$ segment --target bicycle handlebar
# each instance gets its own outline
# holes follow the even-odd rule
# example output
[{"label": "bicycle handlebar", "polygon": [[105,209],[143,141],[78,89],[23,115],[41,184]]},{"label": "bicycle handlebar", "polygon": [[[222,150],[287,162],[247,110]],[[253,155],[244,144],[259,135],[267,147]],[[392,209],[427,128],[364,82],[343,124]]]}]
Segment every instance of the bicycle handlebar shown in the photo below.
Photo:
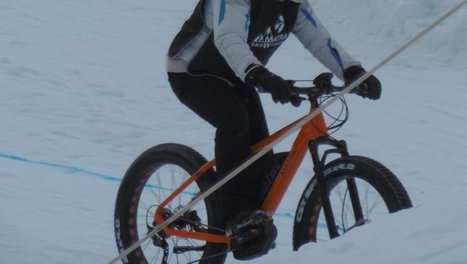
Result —
[{"label": "bicycle handlebar", "polygon": [[305,95],[311,98],[317,98],[324,95],[330,95],[341,92],[341,91],[345,89],[345,86],[333,86],[328,88],[324,88],[316,86],[306,87],[299,87],[295,86],[294,88],[297,93],[297,95]]},{"label": "bicycle handlebar", "polygon": [[[307,100],[311,102],[315,102],[318,98],[324,95],[331,95],[336,94],[340,92],[346,88],[346,86],[336,86],[332,84],[333,74],[328,72],[318,75],[313,81],[314,86],[308,87],[300,87],[293,85],[293,90],[294,94],[291,100],[291,104],[297,107],[300,106],[302,101]],[[307,98],[299,96],[301,95],[307,96],[305,97]]]}]

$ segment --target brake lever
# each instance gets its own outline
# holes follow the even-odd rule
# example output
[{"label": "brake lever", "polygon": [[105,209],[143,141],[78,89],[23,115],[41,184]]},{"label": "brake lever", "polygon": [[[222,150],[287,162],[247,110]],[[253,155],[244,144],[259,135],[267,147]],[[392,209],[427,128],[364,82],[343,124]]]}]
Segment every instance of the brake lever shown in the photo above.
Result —
[{"label": "brake lever", "polygon": [[360,85],[355,87],[355,88],[350,91],[350,93],[355,94],[364,98],[368,98],[368,89],[365,84],[360,84]]},{"label": "brake lever", "polygon": [[321,91],[325,93],[330,93],[334,87],[332,83],[333,73],[327,72],[319,74],[313,81],[313,84]]}]

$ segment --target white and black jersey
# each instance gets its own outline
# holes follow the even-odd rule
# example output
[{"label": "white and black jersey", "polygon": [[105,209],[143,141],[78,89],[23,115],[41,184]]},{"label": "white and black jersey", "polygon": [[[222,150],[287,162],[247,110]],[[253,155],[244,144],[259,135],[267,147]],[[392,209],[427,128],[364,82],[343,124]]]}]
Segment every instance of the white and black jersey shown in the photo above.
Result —
[{"label": "white and black jersey", "polygon": [[331,38],[329,33],[317,18],[308,0],[201,0],[172,43],[167,56],[166,66],[167,72],[187,72],[200,75],[205,74],[214,75],[229,80],[244,80],[250,65],[265,65],[276,50],[288,37],[292,33],[297,37],[307,50],[339,78],[343,79],[343,70],[351,66],[360,64],[355,60],[335,41]]}]

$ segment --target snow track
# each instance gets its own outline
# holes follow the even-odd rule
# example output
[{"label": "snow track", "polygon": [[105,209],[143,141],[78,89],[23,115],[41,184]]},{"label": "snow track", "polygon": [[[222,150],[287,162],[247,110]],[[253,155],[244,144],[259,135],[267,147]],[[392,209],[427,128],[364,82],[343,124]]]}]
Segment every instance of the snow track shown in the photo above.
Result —
[{"label": "snow track", "polygon": [[[121,1],[0,0],[0,154],[0,210],[0,263],[106,263],[117,254],[113,233],[112,216],[118,181],[136,156],[148,147],[164,142],[178,142],[192,146],[208,158],[212,157],[213,129],[179,103],[169,88],[164,70],[164,58],[168,45],[196,2],[183,0]],[[465,191],[467,187],[467,142],[465,138],[467,123],[465,102],[467,98],[467,8],[465,7],[376,74],[383,83],[383,97],[377,103],[349,95],[350,121],[334,136],[347,140],[351,153],[372,157],[395,172],[411,194],[414,207],[328,243],[311,244],[292,254],[290,212],[294,212],[300,193],[313,172],[309,165],[304,167],[291,187],[291,193],[281,204],[280,211],[289,217],[278,217],[279,232],[278,245],[270,254],[250,263],[350,263],[464,263],[467,258]],[[458,1],[452,0],[395,0],[330,1],[312,0],[318,15],[338,41],[368,69]],[[292,37],[270,62],[270,69],[288,78],[311,78],[324,69]],[[268,95],[262,95],[272,132],[307,112],[306,106],[298,108],[273,104]],[[290,142],[285,142],[276,148],[283,151]]]}]

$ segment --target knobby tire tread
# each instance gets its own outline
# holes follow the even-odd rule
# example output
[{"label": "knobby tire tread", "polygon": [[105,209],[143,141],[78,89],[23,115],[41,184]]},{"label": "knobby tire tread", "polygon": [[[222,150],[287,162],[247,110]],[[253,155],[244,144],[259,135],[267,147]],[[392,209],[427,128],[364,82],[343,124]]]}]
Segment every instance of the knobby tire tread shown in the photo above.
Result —
[{"label": "knobby tire tread", "polygon": [[[338,168],[324,176],[325,180],[326,186],[331,189],[347,176],[358,178],[368,183],[375,189],[376,189],[383,199],[387,207],[389,213],[393,213],[403,209],[409,208],[412,206],[410,198],[407,192],[400,181],[390,170],[380,163],[370,158],[359,156],[347,156],[334,160],[325,166],[324,171],[333,168]],[[298,206],[294,225],[293,240],[293,250],[297,250],[303,245],[310,242],[316,242],[317,219],[321,211],[319,189],[311,186],[316,186],[316,177],[313,177],[307,185],[300,199]],[[355,164],[355,170],[346,170],[345,165],[350,163]],[[302,209],[302,216],[298,218],[301,203],[306,205]],[[313,187],[313,191],[308,189]],[[339,166],[343,169],[338,170]],[[326,190],[330,193],[330,189]]]}]

